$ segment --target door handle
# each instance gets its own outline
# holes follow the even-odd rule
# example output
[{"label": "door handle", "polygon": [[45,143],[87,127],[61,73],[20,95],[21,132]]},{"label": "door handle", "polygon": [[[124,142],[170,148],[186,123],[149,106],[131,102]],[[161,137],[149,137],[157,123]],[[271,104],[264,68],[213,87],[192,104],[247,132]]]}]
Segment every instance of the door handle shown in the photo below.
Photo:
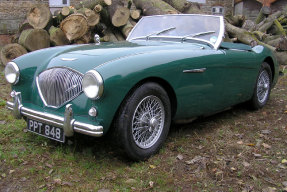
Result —
[{"label": "door handle", "polygon": [[195,69],[187,70],[183,70],[183,73],[202,73],[206,71],[206,68],[203,68],[199,69]]}]

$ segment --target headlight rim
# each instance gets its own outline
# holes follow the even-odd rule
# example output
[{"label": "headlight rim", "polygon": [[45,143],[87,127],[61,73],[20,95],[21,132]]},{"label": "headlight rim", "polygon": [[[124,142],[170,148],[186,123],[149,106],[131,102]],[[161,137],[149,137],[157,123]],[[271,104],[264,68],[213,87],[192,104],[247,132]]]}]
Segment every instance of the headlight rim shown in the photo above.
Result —
[{"label": "headlight rim", "polygon": [[[4,70],[5,76],[6,81],[11,84],[14,85],[18,83],[20,78],[20,70],[18,66],[15,62],[10,61],[10,62],[7,63],[6,66]],[[6,76],[6,69],[9,65],[13,65],[12,66],[16,74],[16,77],[14,82],[9,82],[9,81]]]},{"label": "headlight rim", "polygon": [[93,100],[97,100],[98,99],[102,96],[104,89],[103,83],[104,83],[103,79],[99,72],[93,69],[88,71],[84,74],[83,78],[83,82],[84,82],[85,76],[88,75],[92,75],[95,80],[97,81],[98,85],[99,89],[98,87],[98,92],[95,97],[89,97],[88,94],[86,94],[84,85],[83,84],[82,82],[83,91],[87,97]]}]

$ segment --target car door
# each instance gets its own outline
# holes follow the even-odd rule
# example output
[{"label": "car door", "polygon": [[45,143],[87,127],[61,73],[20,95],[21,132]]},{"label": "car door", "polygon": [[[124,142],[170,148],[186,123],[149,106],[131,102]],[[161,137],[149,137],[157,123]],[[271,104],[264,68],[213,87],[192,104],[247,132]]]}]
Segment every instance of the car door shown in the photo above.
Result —
[{"label": "car door", "polygon": [[222,67],[225,73],[224,78],[225,90],[222,95],[226,100],[226,105],[232,105],[240,103],[245,101],[251,98],[253,91],[257,75],[258,75],[258,63],[256,55],[253,51],[242,50],[238,49],[226,49],[221,51],[224,53]]},{"label": "car door", "polygon": [[250,82],[253,78],[250,74],[254,73],[255,68],[253,64],[254,62],[254,56],[250,53],[246,55],[242,52],[238,52],[226,50],[202,49],[204,50],[193,50],[191,54],[192,56],[181,65],[181,72],[178,87],[176,91],[177,92],[179,109],[177,116],[184,119],[194,116],[206,115],[215,113],[242,101],[250,95],[250,90],[252,87]]}]

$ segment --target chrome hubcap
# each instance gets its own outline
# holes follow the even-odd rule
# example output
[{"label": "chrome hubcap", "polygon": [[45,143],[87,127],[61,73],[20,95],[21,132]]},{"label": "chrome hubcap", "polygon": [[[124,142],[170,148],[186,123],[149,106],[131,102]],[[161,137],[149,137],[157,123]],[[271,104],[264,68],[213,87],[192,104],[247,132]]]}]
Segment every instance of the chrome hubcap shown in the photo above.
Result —
[{"label": "chrome hubcap", "polygon": [[257,94],[258,100],[260,103],[264,103],[266,100],[268,96],[270,87],[270,78],[266,70],[265,70],[263,71],[262,71],[260,75],[259,76],[259,77],[257,85]]},{"label": "chrome hubcap", "polygon": [[146,96],[138,105],[134,113],[132,121],[132,132],[133,138],[137,146],[144,149],[152,147],[158,140],[162,132],[164,124],[165,113],[164,109],[163,104],[159,98],[155,96]]}]

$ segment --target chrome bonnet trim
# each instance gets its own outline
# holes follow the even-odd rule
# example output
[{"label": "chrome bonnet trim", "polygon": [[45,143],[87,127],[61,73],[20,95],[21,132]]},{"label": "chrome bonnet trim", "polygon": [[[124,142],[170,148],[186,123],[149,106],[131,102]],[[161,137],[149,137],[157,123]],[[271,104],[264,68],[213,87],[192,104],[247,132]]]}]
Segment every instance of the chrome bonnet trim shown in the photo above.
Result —
[{"label": "chrome bonnet trim", "polygon": [[21,103],[21,93],[19,92],[12,92],[11,96],[13,97],[13,102],[7,101],[6,105],[7,109],[11,110],[13,111],[13,115],[17,118],[26,117],[51,125],[59,127],[64,129],[65,136],[69,137],[70,136],[71,136],[76,132],[91,136],[98,137],[102,136],[103,134],[103,126],[97,126],[77,121],[73,118],[73,113],[71,104],[66,105],[66,109],[65,112],[64,117],[34,110],[24,107]]}]

